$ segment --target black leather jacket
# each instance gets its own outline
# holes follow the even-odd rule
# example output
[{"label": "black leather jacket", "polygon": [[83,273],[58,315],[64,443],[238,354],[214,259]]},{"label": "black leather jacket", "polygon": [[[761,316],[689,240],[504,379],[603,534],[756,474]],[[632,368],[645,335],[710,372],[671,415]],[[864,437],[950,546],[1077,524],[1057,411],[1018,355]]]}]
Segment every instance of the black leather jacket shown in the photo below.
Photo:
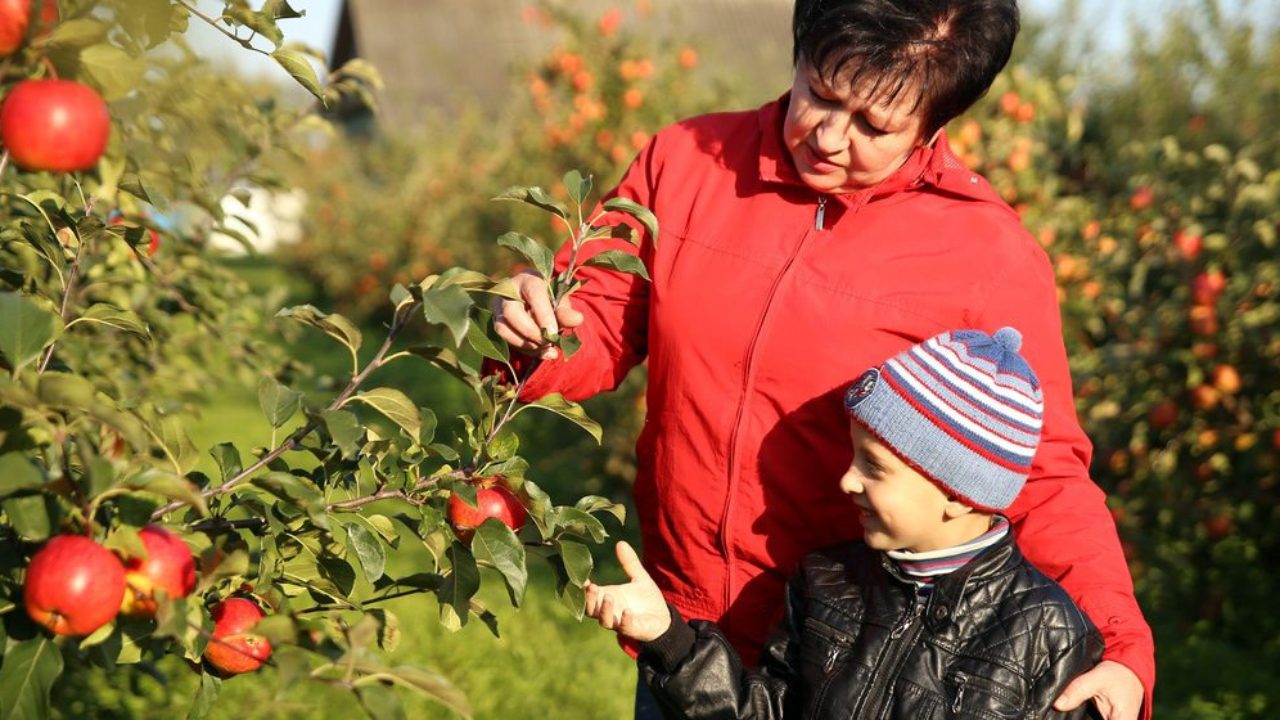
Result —
[{"label": "black leather jacket", "polygon": [[882,553],[856,542],[809,554],[788,586],[784,619],[763,651],[761,668],[749,671],[714,623],[696,620],[687,625],[673,609],[673,626],[660,638],[643,646],[640,668],[668,718],[814,718],[919,720],[1094,717],[1091,702],[1071,714],[1052,711],[1052,702],[1070,680],[1099,661],[1104,646],[1098,631],[1057,584],[1032,567],[1022,556],[1011,534],[957,571],[938,580],[933,592],[923,596]]}]

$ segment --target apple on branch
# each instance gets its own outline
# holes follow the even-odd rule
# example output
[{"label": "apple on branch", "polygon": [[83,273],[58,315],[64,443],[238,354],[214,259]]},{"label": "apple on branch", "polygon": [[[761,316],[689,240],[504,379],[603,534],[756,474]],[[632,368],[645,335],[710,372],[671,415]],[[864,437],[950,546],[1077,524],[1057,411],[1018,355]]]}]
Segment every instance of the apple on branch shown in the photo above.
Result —
[{"label": "apple on branch", "polygon": [[272,653],[271,643],[266,637],[252,632],[253,627],[264,617],[263,611],[255,601],[242,597],[231,597],[220,602],[211,610],[215,625],[203,655],[204,659],[224,678],[256,670],[264,664]]},{"label": "apple on branch", "polygon": [[23,80],[12,88],[0,110],[0,140],[17,166],[30,171],[71,172],[91,169],[96,166],[107,145],[110,132],[110,115],[105,102],[95,90],[78,82],[57,79]]},{"label": "apple on branch", "polygon": [[146,550],[146,556],[129,559],[125,564],[126,591],[120,609],[122,613],[135,617],[154,617],[157,609],[156,590],[162,591],[170,600],[188,596],[196,585],[195,561],[187,545],[178,535],[158,526],[150,525],[139,531],[139,536]]},{"label": "apple on branch", "polygon": [[52,539],[36,553],[28,567],[24,588],[24,602],[27,612],[34,621],[58,635],[88,635],[114,618],[120,607],[125,591],[125,569],[117,556],[89,538],[77,535],[62,535]]},{"label": "apple on branch", "polygon": [[527,520],[527,511],[512,492],[498,483],[499,478],[483,478],[476,482],[476,505],[471,505],[456,493],[450,496],[447,509],[449,523],[458,539],[466,544],[470,543],[476,529],[489,518],[497,518],[514,531],[518,531]]}]

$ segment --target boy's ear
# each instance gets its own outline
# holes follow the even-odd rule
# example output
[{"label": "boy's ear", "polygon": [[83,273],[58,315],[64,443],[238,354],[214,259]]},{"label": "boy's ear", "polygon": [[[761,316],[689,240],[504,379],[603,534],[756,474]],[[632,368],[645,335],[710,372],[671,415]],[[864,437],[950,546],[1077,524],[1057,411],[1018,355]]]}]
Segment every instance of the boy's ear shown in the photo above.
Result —
[{"label": "boy's ear", "polygon": [[973,508],[965,504],[961,501],[957,499],[949,499],[944,508],[944,515],[949,521],[963,516],[973,512]]}]

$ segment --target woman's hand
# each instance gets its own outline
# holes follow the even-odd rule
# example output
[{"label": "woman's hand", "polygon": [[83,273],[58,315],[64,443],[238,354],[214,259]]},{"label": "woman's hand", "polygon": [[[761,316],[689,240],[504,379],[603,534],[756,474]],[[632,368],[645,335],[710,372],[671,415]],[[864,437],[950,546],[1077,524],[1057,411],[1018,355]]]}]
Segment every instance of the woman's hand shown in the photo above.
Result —
[{"label": "woman's hand", "polygon": [[598,620],[601,626],[638,641],[645,642],[655,640],[669,628],[671,623],[670,612],[660,590],[645,570],[633,548],[627,542],[618,542],[615,549],[620,564],[631,581],[621,585],[599,586],[589,582],[585,585],[586,595],[586,614]]},{"label": "woman's hand", "polygon": [[1141,711],[1144,692],[1141,682],[1133,671],[1118,662],[1105,659],[1088,671],[1076,677],[1063,691],[1054,703],[1054,709],[1062,712],[1073,710],[1089,701],[1094,702],[1102,718],[1106,720],[1137,720]]},{"label": "woman's hand", "polygon": [[554,335],[583,323],[584,315],[573,308],[569,298],[563,298],[553,312],[547,280],[534,273],[523,273],[511,278],[522,300],[499,298],[494,302],[494,327],[497,334],[513,348],[529,355],[535,355],[545,360],[556,359],[559,355],[559,350],[545,339],[544,332]]}]

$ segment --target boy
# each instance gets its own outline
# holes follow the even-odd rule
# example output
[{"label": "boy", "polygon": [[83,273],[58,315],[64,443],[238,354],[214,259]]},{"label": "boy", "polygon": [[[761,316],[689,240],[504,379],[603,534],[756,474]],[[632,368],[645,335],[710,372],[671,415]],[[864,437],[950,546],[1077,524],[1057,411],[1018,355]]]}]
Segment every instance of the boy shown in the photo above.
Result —
[{"label": "boy", "polygon": [[749,671],[715,624],[696,620],[687,624],[661,594],[628,544],[618,543],[618,558],[631,580],[627,585],[587,587],[587,613],[605,627],[642,642],[641,671],[668,718],[997,718],[1087,717],[1091,704],[1067,714],[1052,711],[1053,700],[1074,676],[1099,661],[1103,647],[1100,634],[1060,587],[1029,564],[1020,554],[1007,519],[998,513],[1012,503],[1025,482],[1039,441],[1044,405],[1037,377],[1020,355],[1021,335],[1010,327],[989,336],[973,329],[943,333],[911,348],[859,377],[845,394],[855,458],[840,482],[864,528],[863,541],[821,550],[806,557],[788,586],[784,620],[766,647],[762,667]]}]

